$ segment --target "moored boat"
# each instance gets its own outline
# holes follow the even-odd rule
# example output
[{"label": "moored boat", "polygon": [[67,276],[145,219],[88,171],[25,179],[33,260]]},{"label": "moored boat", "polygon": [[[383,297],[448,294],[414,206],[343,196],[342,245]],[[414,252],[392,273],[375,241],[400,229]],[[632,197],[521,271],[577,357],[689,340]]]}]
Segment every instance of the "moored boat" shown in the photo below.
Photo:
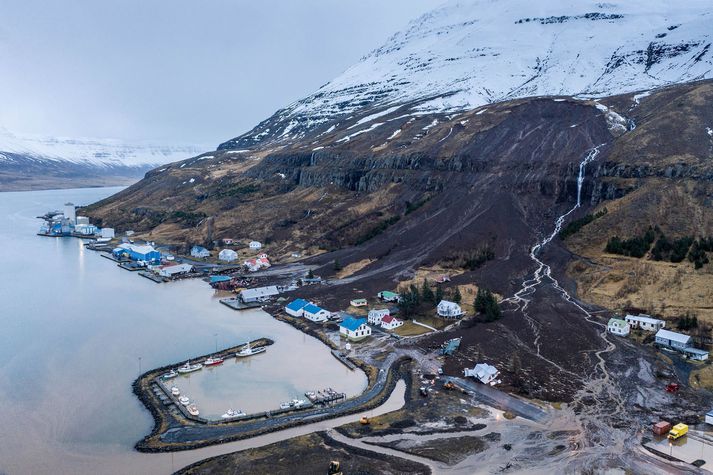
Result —
[{"label": "moored boat", "polygon": [[248,342],[237,354],[236,352],[236,357],[246,357],[261,353],[266,351],[266,347],[252,347]]},{"label": "moored boat", "polygon": [[165,381],[176,377],[178,374],[179,373],[174,370],[172,370],[167,373],[163,374],[160,378]]},{"label": "moored boat", "polygon": [[280,404],[280,409],[288,409],[292,407],[290,402],[284,402]]},{"label": "moored boat", "polygon": [[203,362],[204,366],[216,366],[221,364],[225,361],[223,360],[225,359],[217,357],[215,358],[209,357]]},{"label": "moored boat", "polygon": [[171,389],[171,394],[176,397],[180,396],[180,391],[178,387],[174,386],[172,386]]},{"label": "moored boat", "polygon": [[232,409],[230,409],[224,413],[221,417],[225,419],[239,417],[244,416],[247,414],[241,410],[236,411]]},{"label": "moored boat", "polygon": [[179,401],[182,405],[187,406],[190,404],[190,400],[186,395],[179,397]]},{"label": "moored boat", "polygon": [[200,414],[197,405],[194,403],[191,404],[187,406],[187,410],[190,414],[194,416],[198,416]]},{"label": "moored boat", "polygon": [[178,368],[178,373],[184,374],[194,372],[199,370],[202,369],[203,365],[199,363],[191,365],[189,360],[182,366]]}]

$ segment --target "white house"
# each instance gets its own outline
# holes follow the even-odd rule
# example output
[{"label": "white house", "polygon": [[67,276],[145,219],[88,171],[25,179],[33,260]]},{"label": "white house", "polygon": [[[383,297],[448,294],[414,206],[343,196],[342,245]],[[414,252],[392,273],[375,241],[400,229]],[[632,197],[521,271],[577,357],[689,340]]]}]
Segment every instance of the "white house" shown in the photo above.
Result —
[{"label": "white house", "polygon": [[467,377],[473,377],[478,380],[484,384],[494,384],[499,373],[499,372],[494,366],[483,363],[480,363],[475,365],[474,369],[465,369],[463,374]]},{"label": "white house", "polygon": [[619,318],[612,318],[608,321],[607,330],[608,332],[617,335],[621,336],[625,336],[629,335],[630,331],[630,327],[628,323],[624,320]]},{"label": "white house", "polygon": [[227,262],[231,262],[237,260],[238,256],[237,252],[231,249],[224,249],[220,251],[218,256],[219,260]]},{"label": "white house", "polygon": [[201,258],[205,258],[210,256],[210,252],[204,247],[196,245],[191,248],[191,255],[192,257]]},{"label": "white house", "polygon": [[707,413],[705,417],[705,422],[708,424],[713,425],[713,409]]},{"label": "white house", "polygon": [[653,318],[648,315],[640,314],[636,316],[629,314],[625,316],[625,321],[629,324],[630,328],[641,328],[642,330],[651,331],[655,332],[665,327],[665,321],[658,319]]},{"label": "white house", "polygon": [[271,265],[267,257],[259,257],[245,260],[243,264],[247,269],[247,270],[251,272],[255,272],[260,270],[264,268],[269,268]]},{"label": "white house", "polygon": [[692,347],[682,348],[681,352],[688,358],[693,360],[702,361],[706,361],[709,356],[709,352],[707,351]]},{"label": "white house", "polygon": [[446,318],[458,318],[464,315],[464,313],[461,308],[457,303],[445,300],[441,300],[437,307],[437,312],[439,316]]},{"label": "white house", "polygon": [[184,263],[182,264],[173,264],[160,266],[157,268],[159,276],[168,277],[172,277],[172,276],[191,272],[193,270],[193,266],[189,264]]},{"label": "white house", "polygon": [[312,303],[308,303],[303,309],[303,314],[305,318],[314,322],[322,322],[327,321],[330,316],[331,316],[331,312],[321,308],[316,305]]},{"label": "white house", "polygon": [[399,327],[403,325],[403,321],[400,320],[390,315],[387,315],[381,319],[381,327],[386,330],[392,330]]},{"label": "white house", "polygon": [[108,228],[101,228],[100,234],[101,233],[101,238],[106,238],[113,239],[115,236],[115,232],[114,228],[110,228],[106,227]]},{"label": "white house", "polygon": [[383,318],[390,315],[390,309],[373,309],[368,312],[368,323],[374,325],[379,325]]},{"label": "white house", "polygon": [[693,339],[688,335],[678,333],[663,329],[659,329],[655,336],[655,343],[664,346],[679,350],[690,347]]},{"label": "white house", "polygon": [[367,324],[366,319],[360,318],[349,317],[340,324],[340,335],[354,341],[363,339],[371,335],[371,329]]},{"label": "white house", "polygon": [[268,300],[273,297],[279,295],[279,291],[277,287],[273,285],[273,286],[260,287],[256,288],[243,290],[240,294],[241,299],[245,303],[260,302]]},{"label": "white house", "polygon": [[254,250],[258,250],[262,248],[262,244],[260,242],[256,241],[251,241],[249,244],[249,248]]}]

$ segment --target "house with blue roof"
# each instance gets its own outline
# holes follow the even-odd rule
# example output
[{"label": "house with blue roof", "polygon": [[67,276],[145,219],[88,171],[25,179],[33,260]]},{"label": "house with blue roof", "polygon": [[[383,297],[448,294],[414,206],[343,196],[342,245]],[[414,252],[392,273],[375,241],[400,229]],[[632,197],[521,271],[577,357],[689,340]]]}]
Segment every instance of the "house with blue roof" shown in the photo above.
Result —
[{"label": "house with blue roof", "polygon": [[312,303],[308,303],[307,305],[303,307],[303,316],[308,319],[314,322],[322,322],[327,321],[330,316],[331,316],[331,312],[321,308],[316,305]]},{"label": "house with blue roof", "polygon": [[340,324],[340,335],[350,340],[355,341],[361,340],[371,335],[371,328],[367,324],[367,320],[364,318],[349,317]]},{"label": "house with blue roof", "polygon": [[304,314],[304,308],[311,303],[303,299],[296,299],[289,303],[285,308],[286,313],[292,316],[297,317],[302,317]]}]

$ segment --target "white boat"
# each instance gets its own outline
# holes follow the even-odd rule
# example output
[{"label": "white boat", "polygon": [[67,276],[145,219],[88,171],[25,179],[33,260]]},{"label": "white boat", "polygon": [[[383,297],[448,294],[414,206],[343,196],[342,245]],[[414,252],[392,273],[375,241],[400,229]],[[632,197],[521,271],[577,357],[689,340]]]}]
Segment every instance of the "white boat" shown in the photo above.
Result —
[{"label": "white boat", "polygon": [[292,407],[290,402],[284,402],[280,404],[280,409],[288,409]]},{"label": "white boat", "polygon": [[230,409],[225,413],[221,416],[221,417],[225,419],[239,417],[244,416],[247,414],[246,413],[240,410],[237,411]]},{"label": "white boat", "polygon": [[304,400],[299,399],[294,399],[291,401],[291,405],[296,408],[297,408],[301,407],[306,404],[306,401]]},{"label": "white boat", "polygon": [[191,365],[189,360],[188,362],[182,366],[178,368],[178,373],[184,374],[194,372],[199,370],[203,368],[203,365],[199,363]]},{"label": "white boat", "polygon": [[186,395],[179,397],[179,401],[182,405],[187,406],[190,404],[190,400]]},{"label": "white boat", "polygon": [[236,352],[236,357],[246,357],[261,353],[266,351],[266,347],[251,347],[250,343],[247,343],[237,354]]},{"label": "white boat", "polygon": [[171,389],[171,394],[176,397],[180,396],[180,391],[178,387],[174,386],[172,386]]},{"label": "white boat", "polygon": [[168,380],[176,377],[179,374],[174,370],[172,370],[167,373],[163,374],[161,377],[162,380]]},{"label": "white boat", "polygon": [[194,403],[191,404],[187,406],[187,411],[193,416],[197,416],[200,414],[197,405]]}]

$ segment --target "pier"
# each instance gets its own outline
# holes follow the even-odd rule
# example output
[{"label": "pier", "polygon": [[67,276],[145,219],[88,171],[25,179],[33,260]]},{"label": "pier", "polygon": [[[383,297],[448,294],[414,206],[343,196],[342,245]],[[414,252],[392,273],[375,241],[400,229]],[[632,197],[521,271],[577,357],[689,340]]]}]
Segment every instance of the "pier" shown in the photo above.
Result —
[{"label": "pier", "polygon": [[170,279],[161,276],[153,272],[143,270],[138,272],[138,276],[139,275],[148,279],[156,283],[163,283],[169,281]]},{"label": "pier", "polygon": [[244,310],[256,308],[261,308],[263,303],[257,302],[249,303],[245,303],[237,297],[220,299],[220,303],[229,307],[235,310]]},{"label": "pier", "polygon": [[356,369],[356,365],[350,360],[349,361],[348,357],[338,350],[332,349],[331,351],[332,355],[352,371]]}]

